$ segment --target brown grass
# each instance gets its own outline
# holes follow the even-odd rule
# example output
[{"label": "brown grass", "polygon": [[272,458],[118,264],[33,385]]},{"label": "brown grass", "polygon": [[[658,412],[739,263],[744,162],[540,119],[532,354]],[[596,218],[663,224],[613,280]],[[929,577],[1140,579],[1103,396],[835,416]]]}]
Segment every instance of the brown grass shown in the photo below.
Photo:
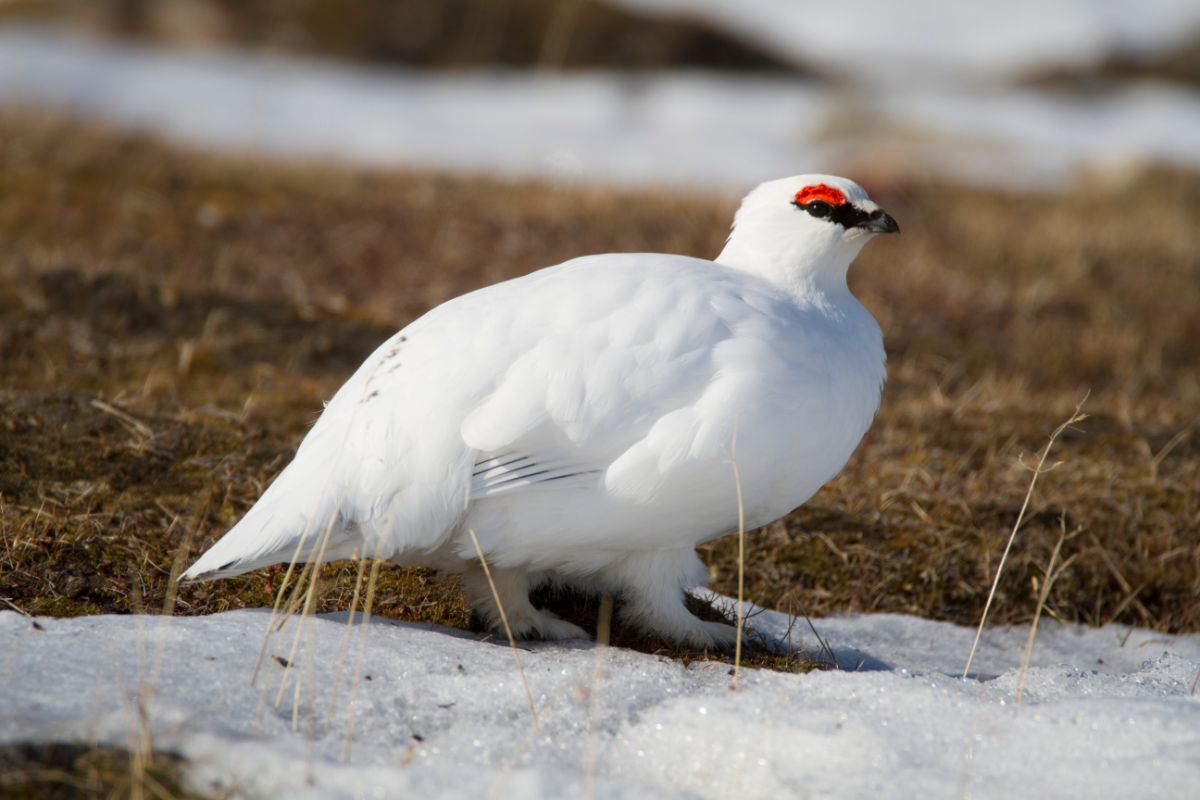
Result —
[{"label": "brown grass", "polygon": [[0,744],[0,798],[7,800],[100,800],[138,795],[179,800],[201,797],[181,788],[184,763],[179,756],[169,753],[156,753],[148,766],[135,782],[129,770],[129,753],[119,748],[73,743],[50,743],[46,744]]},{"label": "brown grass", "polygon": [[[175,552],[188,540],[192,557],[242,515],[289,456],[325,400],[379,340],[432,305],[472,288],[589,251],[648,250],[710,255],[719,250],[733,206],[732,199],[626,193],[320,166],[283,166],[203,156],[30,114],[0,117],[0,365],[0,597],[31,614],[69,615],[162,607]],[[1045,614],[1095,625],[1115,620],[1170,631],[1200,631],[1200,187],[1196,176],[1161,172],[1117,186],[1092,184],[1062,194],[1006,193],[860,178],[905,227],[903,236],[871,244],[851,275],[857,291],[886,330],[891,376],[876,425],[843,473],[804,508],[747,539],[746,592],[750,601],[796,613],[895,611],[971,624],[978,620],[997,561],[1030,479],[1018,458],[1032,456],[1088,389],[1088,421],[1054,445],[1063,466],[1043,476],[998,590],[992,622],[1028,622],[1039,600],[1030,583],[1041,575],[1058,538],[1060,515],[1073,532],[1060,557],[1071,565],[1052,585]],[[453,581],[419,570],[382,571],[374,613],[466,627],[469,615]],[[175,611],[198,614],[272,603],[278,572],[182,589]],[[327,567],[317,610],[348,607],[357,569],[351,564]],[[736,541],[730,537],[703,550],[720,592],[736,591]]]}]

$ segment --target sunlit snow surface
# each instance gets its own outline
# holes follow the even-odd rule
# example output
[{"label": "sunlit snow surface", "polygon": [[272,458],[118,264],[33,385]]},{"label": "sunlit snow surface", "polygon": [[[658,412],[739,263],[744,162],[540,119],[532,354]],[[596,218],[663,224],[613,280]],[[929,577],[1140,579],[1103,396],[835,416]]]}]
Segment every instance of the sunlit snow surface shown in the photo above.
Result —
[{"label": "sunlit snow surface", "polygon": [[1008,0],[998,3],[939,0],[849,0],[834,3],[803,0],[609,0],[619,5],[643,12],[684,15],[703,20],[763,46],[786,60],[871,82],[890,83],[921,81],[943,82],[993,80],[1022,76],[1040,70],[1086,68],[1112,55],[1143,55],[1179,46],[1200,33],[1200,4],[1192,0]]},{"label": "sunlit snow surface", "polygon": [[1084,93],[996,87],[947,86],[913,81],[901,85],[846,87],[786,78],[736,77],[697,73],[428,73],[340,66],[325,62],[223,53],[186,53],[85,41],[33,29],[0,28],[0,107],[31,106],[64,110],[124,127],[156,132],[193,145],[285,157],[326,157],[352,162],[614,184],[690,186],[738,191],[763,180],[800,172],[887,173],[958,178],[982,183],[1050,187],[1071,179],[1084,170],[1115,170],[1154,161],[1200,169],[1200,92],[1157,84],[1135,84]]},{"label": "sunlit snow surface", "polygon": [[[262,610],[188,618],[106,616],[32,621],[13,612],[0,612],[0,740],[128,741],[137,729],[134,699],[141,684],[150,688],[149,714],[155,747],[185,754],[194,786],[234,788],[248,797],[581,797],[592,780],[598,797],[1193,797],[1200,782],[1200,703],[1192,688],[1200,666],[1200,636],[1168,636],[1114,626],[1092,629],[1045,623],[1039,635],[1021,707],[1013,703],[1026,630],[989,630],[968,681],[958,679],[973,633],[961,627],[890,614],[815,620],[845,668],[797,674],[745,671],[734,693],[727,665],[708,662],[687,666],[664,658],[582,643],[524,645],[520,653],[541,724],[535,732],[509,647],[453,631],[381,621],[369,625],[357,697],[348,701],[358,646],[352,638],[331,721],[328,715],[344,628],[339,614],[312,619],[293,661],[301,677],[298,732],[291,731],[295,695],[290,684],[276,710],[273,692],[283,670],[273,656],[288,657],[292,636],[273,638],[259,682],[273,688],[261,710],[261,692],[248,684],[268,617]],[[768,612],[753,618],[757,627],[778,637],[788,629],[788,618]],[[342,762],[347,715],[355,719],[350,762]],[[803,623],[795,641],[816,652],[816,641]]]}]

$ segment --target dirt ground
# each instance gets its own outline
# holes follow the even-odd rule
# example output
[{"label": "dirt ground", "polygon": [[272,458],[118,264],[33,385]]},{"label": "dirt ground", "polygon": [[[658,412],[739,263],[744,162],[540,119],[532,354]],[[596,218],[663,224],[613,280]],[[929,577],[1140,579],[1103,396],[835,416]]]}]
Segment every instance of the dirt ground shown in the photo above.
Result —
[{"label": "dirt ground", "polygon": [[[271,604],[278,571],[168,591],[172,576],[239,518],[287,460],[326,399],[380,340],[433,305],[468,290],[584,253],[647,250],[711,256],[719,251],[736,199],[627,192],[211,157],[30,113],[0,119],[0,599],[34,616],[163,610],[192,614]],[[1200,629],[1200,176],[1150,171],[1116,182],[1084,184],[1062,193],[990,191],[856,176],[901,223],[904,234],[872,243],[852,271],[852,284],[886,332],[890,376],[877,422],[844,472],[800,511],[748,537],[747,596],[758,603],[798,614],[891,610],[972,625],[977,622],[1001,551],[1027,492],[1032,464],[1051,432],[1085,396],[1088,419],[1069,430],[1055,446],[1004,574],[990,619],[997,624],[1029,621],[1050,553],[1062,535],[1065,567],[1048,594],[1048,614],[1092,625],[1115,621],[1172,631]],[[384,569],[375,610],[396,618],[466,626],[469,618],[454,581],[425,571]],[[718,591],[736,593],[736,540],[703,548]],[[345,608],[353,584],[353,565],[327,566],[321,608]],[[587,618],[592,608],[568,597],[564,614]]]}]

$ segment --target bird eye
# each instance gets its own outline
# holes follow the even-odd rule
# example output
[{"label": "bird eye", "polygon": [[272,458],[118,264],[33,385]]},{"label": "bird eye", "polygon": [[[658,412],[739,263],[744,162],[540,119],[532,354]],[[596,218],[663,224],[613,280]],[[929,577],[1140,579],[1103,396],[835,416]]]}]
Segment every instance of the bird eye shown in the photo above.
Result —
[{"label": "bird eye", "polygon": [[827,202],[819,200],[814,200],[804,205],[805,210],[811,215],[818,218],[828,217],[833,211],[833,206]]}]

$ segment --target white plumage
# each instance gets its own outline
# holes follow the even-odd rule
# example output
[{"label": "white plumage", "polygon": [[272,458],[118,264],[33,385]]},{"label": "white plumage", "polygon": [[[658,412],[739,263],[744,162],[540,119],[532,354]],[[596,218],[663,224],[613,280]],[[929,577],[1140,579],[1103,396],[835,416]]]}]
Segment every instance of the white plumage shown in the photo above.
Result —
[{"label": "white plumage", "polygon": [[456,298],[430,311],[380,346],[336,394],[286,467],[246,516],[184,573],[185,580],[227,577],[292,559],[328,561],[357,554],[465,572],[464,586],[473,605],[494,625],[499,619],[468,530],[477,534],[515,634],[551,638],[582,636],[582,630],[530,605],[530,585],[547,579],[620,594],[622,614],[647,630],[698,646],[729,645],[733,628],[696,619],[683,605],[683,591],[704,582],[706,573],[693,548],[739,528],[734,460],[740,476],[747,529],[766,524],[797,508],[840,470],[873,420],[885,374],[879,326],[846,288],[847,267],[871,234],[898,230],[859,186],[845,179],[809,174],[763,184],[744,199],[726,247],[715,261],[663,254],[610,254],[580,258]]}]

